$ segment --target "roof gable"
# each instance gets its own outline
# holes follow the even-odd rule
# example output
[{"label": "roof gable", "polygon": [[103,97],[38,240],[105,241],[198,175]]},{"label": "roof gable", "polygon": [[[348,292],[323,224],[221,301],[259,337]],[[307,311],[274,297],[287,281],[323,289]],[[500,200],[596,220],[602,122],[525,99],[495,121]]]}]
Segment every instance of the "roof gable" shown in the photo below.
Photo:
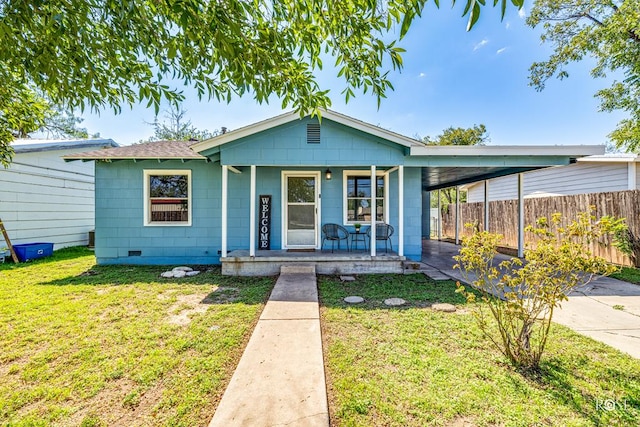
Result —
[{"label": "roof gable", "polygon": [[[301,117],[298,112],[288,112],[260,122],[255,123],[221,135],[193,144],[192,149],[199,153],[263,132],[308,116]],[[401,146],[409,148],[424,145],[413,139],[379,127],[330,110],[322,110],[321,119],[328,119],[343,125]]]}]

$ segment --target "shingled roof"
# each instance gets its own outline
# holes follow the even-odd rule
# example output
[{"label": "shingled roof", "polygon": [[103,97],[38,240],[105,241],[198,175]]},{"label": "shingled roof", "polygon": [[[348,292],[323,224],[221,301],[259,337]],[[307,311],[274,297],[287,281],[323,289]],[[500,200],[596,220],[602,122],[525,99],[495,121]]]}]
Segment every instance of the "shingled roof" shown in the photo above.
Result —
[{"label": "shingled roof", "polygon": [[184,141],[155,141],[150,142],[135,144],[128,146],[91,151],[74,154],[62,157],[67,161],[72,160],[81,160],[85,161],[94,160],[127,160],[127,159],[140,160],[207,160],[207,157],[201,155],[192,150],[190,146],[194,142]]}]

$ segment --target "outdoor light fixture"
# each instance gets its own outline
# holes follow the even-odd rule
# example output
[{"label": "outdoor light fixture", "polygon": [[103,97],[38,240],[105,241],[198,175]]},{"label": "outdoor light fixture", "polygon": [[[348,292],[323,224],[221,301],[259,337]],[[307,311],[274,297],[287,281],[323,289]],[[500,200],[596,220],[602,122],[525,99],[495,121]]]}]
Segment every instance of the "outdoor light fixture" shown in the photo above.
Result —
[{"label": "outdoor light fixture", "polygon": [[325,176],[326,180],[331,180],[332,178],[332,173],[330,169],[327,169],[325,173]]}]

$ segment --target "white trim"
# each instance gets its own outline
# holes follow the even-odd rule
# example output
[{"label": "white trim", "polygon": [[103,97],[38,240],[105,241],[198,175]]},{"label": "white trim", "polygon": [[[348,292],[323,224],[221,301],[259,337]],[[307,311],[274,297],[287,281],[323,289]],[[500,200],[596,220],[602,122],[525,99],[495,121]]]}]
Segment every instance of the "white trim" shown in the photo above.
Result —
[{"label": "white trim", "polygon": [[[484,183],[484,231],[489,231],[489,180],[485,180]],[[468,201],[468,197],[467,195],[467,199]]]},{"label": "white trim", "polygon": [[[292,111],[240,128],[194,144],[191,147],[194,151],[199,153],[266,130],[301,119],[300,113]],[[413,147],[422,145],[423,144],[413,139],[379,127],[333,111],[323,109],[321,112],[321,119],[328,119],[335,122],[406,147]],[[305,115],[304,118],[309,117],[309,115]]]},{"label": "white trim", "polygon": [[[370,214],[371,219],[370,224],[370,254],[373,258],[376,256],[377,244],[376,232],[377,204],[376,202],[377,198],[377,179],[376,166],[372,164],[370,169],[371,189],[371,194],[370,203],[371,207]],[[385,189],[387,186],[385,180]],[[374,183],[376,183],[375,187],[374,191]]]},{"label": "white trim", "polygon": [[518,177],[518,257],[522,258],[524,255],[524,196],[524,174],[519,172]]},{"label": "white trim", "polygon": [[398,256],[404,256],[404,166],[400,165],[398,169]]},{"label": "white trim", "polygon": [[228,165],[228,170],[236,174],[241,174],[242,172],[242,171],[235,167],[230,165]]},{"label": "white trim", "polygon": [[456,186],[456,195],[455,216],[455,244],[458,245],[459,243],[459,225],[460,209],[460,205],[459,201],[460,197],[460,190],[459,186]]},{"label": "white trim", "polygon": [[250,257],[254,257],[256,250],[256,229],[257,225],[256,220],[256,165],[251,165],[250,170],[250,238],[249,249]]},{"label": "white trim", "polygon": [[[175,227],[177,226],[188,227],[192,225],[192,215],[193,211],[192,194],[192,171],[188,169],[143,169],[143,226],[148,227]],[[150,221],[150,202],[149,179],[150,176],[156,176],[158,175],[186,175],[188,180],[188,198],[187,202],[188,206],[188,221],[184,222],[154,222]]]},{"label": "white trim", "polygon": [[222,164],[221,179],[222,190],[221,199],[221,257],[227,257],[228,219],[228,207],[227,209],[228,201],[228,167]]},{"label": "white trim", "polygon": [[629,162],[627,166],[628,170],[628,190],[635,190],[637,187],[637,166],[635,162]]},{"label": "white trim", "polygon": [[605,147],[600,145],[535,146],[429,146],[422,145],[410,147],[410,156],[452,156],[456,157],[471,156],[475,157],[480,156],[502,156],[506,157],[513,156],[574,156],[578,157],[603,154]]},{"label": "white trim", "polygon": [[[356,223],[362,223],[362,221],[348,221],[348,217],[347,213],[348,209],[348,196],[347,198],[348,190],[348,176],[360,176],[371,177],[370,171],[366,170],[343,170],[343,225],[352,225]],[[384,209],[384,217],[382,222],[388,222],[389,214],[389,174],[385,171],[377,171],[375,176],[384,178],[384,193],[383,197]],[[372,216],[374,219],[377,215],[377,205],[376,210],[372,210]],[[372,185],[372,196],[376,194],[375,190]]]},{"label": "white trim", "polygon": [[[282,249],[303,249],[308,248],[321,249],[320,231],[321,217],[321,181],[323,172],[319,171],[293,171],[281,170],[281,207],[282,211],[281,220],[281,242]],[[287,177],[291,176],[308,177],[314,177],[316,181],[315,192],[315,217],[316,221],[315,228],[315,245],[288,245],[287,238],[287,226],[288,214],[287,206],[288,202],[287,187]]]},{"label": "white trim", "polygon": [[441,201],[441,191],[439,188],[437,191],[437,207],[438,211],[437,222],[437,238],[439,241],[442,240],[442,221],[441,214],[442,210]]}]

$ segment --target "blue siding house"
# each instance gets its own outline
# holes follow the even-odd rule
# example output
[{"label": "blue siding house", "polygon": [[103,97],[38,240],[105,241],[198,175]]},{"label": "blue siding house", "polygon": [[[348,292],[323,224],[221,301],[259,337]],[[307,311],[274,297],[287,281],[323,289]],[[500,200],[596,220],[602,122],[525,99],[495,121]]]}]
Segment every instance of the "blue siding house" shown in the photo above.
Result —
[{"label": "blue siding house", "polygon": [[[601,147],[434,147],[332,111],[324,111],[321,118],[288,113],[200,142],[153,142],[71,155],[66,160],[95,160],[96,218],[95,253],[99,264],[217,264],[235,260],[252,261],[266,254],[284,256],[284,250],[306,256],[311,251],[322,254],[322,225],[329,223],[338,224],[353,232],[357,222],[374,235],[360,243],[359,251],[347,252],[344,241],[339,256],[361,261],[421,259],[423,198],[432,190],[549,166],[567,164],[577,157],[602,152]],[[392,253],[382,249],[386,242],[376,240],[374,223],[390,224],[395,231],[391,237]]]}]

